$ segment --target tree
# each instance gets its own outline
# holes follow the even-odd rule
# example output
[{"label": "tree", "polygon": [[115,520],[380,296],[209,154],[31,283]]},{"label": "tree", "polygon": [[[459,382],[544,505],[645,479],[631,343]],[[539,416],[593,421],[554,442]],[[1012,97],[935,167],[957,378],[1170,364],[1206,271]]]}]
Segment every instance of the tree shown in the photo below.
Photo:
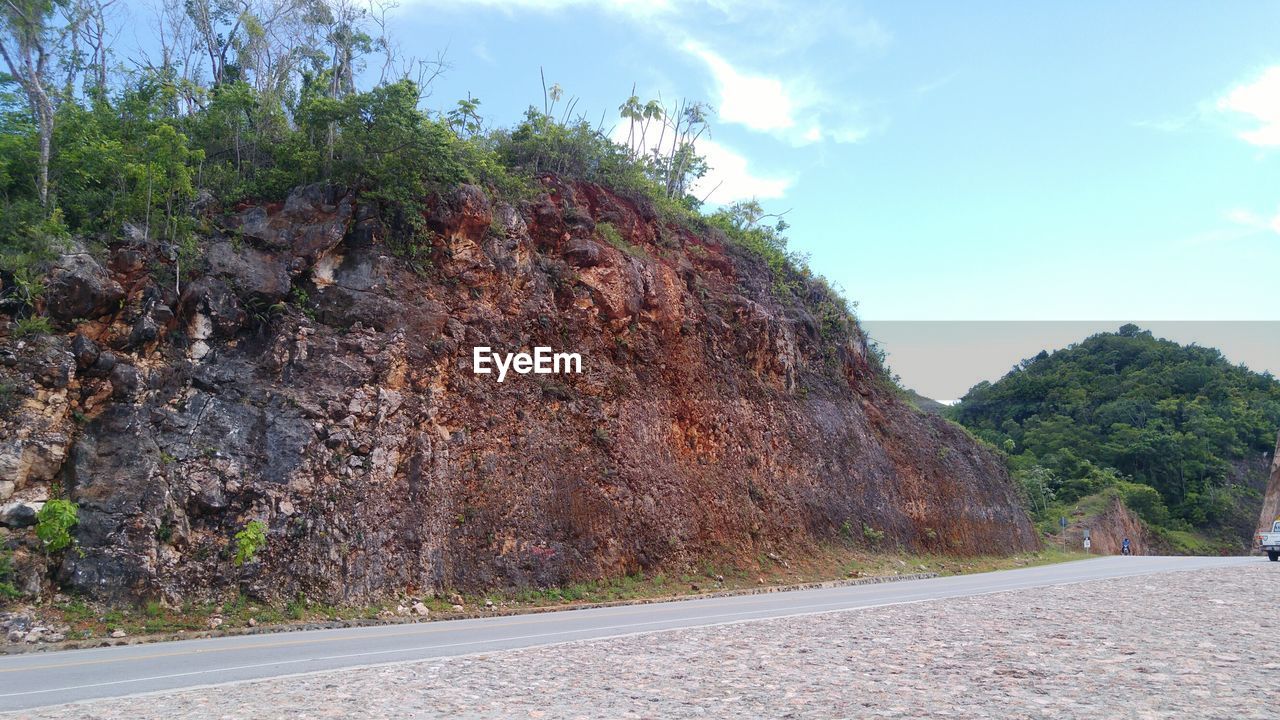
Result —
[{"label": "tree", "polygon": [[228,78],[228,56],[238,41],[241,28],[249,14],[249,4],[240,0],[185,0],[185,11],[191,22],[200,47],[208,57],[213,86],[220,85]]},{"label": "tree", "polygon": [[83,70],[92,72],[92,76],[88,78],[86,91],[93,97],[100,99],[105,96],[108,88],[108,71],[111,35],[108,19],[118,0],[76,0],[79,10],[76,25],[78,29],[77,42],[85,42],[89,53]]},{"label": "tree", "polygon": [[468,94],[468,98],[457,101],[456,107],[447,113],[446,117],[451,128],[457,135],[470,137],[479,134],[483,129],[483,119],[479,112],[481,101],[477,98],[473,98]]},{"label": "tree", "polygon": [[999,382],[976,385],[953,411],[953,417],[980,436],[996,444],[1011,443],[1010,451],[1052,470],[1057,479],[1051,487],[1060,502],[1077,500],[1123,481],[1137,485],[1119,485],[1129,506],[1152,522],[1180,523],[1205,529],[1249,528],[1237,521],[1249,503],[1248,462],[1273,447],[1275,429],[1280,423],[1280,382],[1230,363],[1216,350],[1164,341],[1129,323],[1116,332],[1096,335],[1064,350],[1045,352],[1019,364]]},{"label": "tree", "polygon": [[36,184],[38,201],[47,209],[49,204],[49,172],[55,116],[55,102],[51,85],[51,63],[65,47],[68,39],[77,31],[74,25],[59,17],[59,10],[68,10],[67,0],[0,0],[0,51],[10,74],[23,90],[38,128],[39,146],[38,174]]}]

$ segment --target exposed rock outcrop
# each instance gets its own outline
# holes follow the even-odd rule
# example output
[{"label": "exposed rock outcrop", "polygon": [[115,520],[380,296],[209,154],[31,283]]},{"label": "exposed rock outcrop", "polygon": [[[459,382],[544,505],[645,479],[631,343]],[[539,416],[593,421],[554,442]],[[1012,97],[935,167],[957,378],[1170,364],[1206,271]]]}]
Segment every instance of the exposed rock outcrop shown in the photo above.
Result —
[{"label": "exposed rock outcrop", "polygon": [[1278,434],[1276,450],[1272,454],[1269,479],[1266,486],[1258,524],[1259,531],[1269,530],[1273,522],[1280,518],[1280,434]]},{"label": "exposed rock outcrop", "polygon": [[73,252],[60,256],[46,282],[44,297],[49,315],[60,320],[95,319],[115,311],[125,294],[123,288],[97,260],[82,247],[76,247]]},{"label": "exposed rock outcrop", "polygon": [[1112,496],[1097,514],[1074,516],[1066,536],[1068,548],[1079,552],[1083,546],[1083,529],[1089,528],[1091,544],[1089,552],[1099,555],[1118,555],[1122,553],[1122,543],[1125,538],[1130,539],[1132,555],[1161,554],[1160,542],[1153,536],[1139,516],[1127,508],[1119,496]]},{"label": "exposed rock outcrop", "polygon": [[[839,318],[818,287],[798,287],[795,300],[780,301],[767,265],[713,233],[699,234],[659,220],[651,208],[600,188],[545,179],[545,195],[518,208],[493,204],[481,189],[466,186],[437,200],[427,223],[435,235],[428,262],[412,267],[391,256],[376,216],[340,187],[301,187],[283,205],[244,208],[207,241],[207,265],[176,288],[137,269],[145,246],[117,245],[106,263],[124,301],[108,315],[41,340],[0,340],[13,359],[0,380],[16,389],[0,415],[0,500],[43,501],[55,483],[79,505],[78,549],[64,554],[56,578],[68,588],[107,600],[202,597],[238,589],[270,599],[305,594],[334,602],[364,602],[408,590],[551,584],[700,562],[750,562],[770,551],[800,552],[841,536],[841,526],[882,530],[886,543],[936,552],[985,553],[1031,549],[1037,543],[1001,461],[955,426],[907,407],[876,373],[858,327]],[[545,346],[582,355],[583,374],[511,376],[504,382],[472,372],[472,348],[484,345],[505,353]],[[268,545],[241,568],[230,563],[232,535],[252,519],[267,524]],[[91,320],[105,307],[100,298],[54,314]],[[615,244],[597,228],[606,221],[623,237]]]}]

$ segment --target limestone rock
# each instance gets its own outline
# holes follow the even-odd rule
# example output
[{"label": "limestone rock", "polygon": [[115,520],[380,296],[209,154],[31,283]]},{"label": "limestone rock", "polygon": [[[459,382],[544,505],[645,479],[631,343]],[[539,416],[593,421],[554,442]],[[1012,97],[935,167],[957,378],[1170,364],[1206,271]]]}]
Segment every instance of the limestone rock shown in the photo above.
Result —
[{"label": "limestone rock", "polygon": [[0,526],[16,529],[36,526],[38,510],[42,504],[19,502],[14,502],[0,508]]}]

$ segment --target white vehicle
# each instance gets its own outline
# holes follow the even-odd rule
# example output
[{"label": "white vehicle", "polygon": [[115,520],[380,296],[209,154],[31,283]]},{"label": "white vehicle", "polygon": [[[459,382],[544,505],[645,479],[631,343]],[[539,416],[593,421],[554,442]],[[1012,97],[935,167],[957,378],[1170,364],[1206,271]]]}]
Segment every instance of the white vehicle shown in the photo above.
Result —
[{"label": "white vehicle", "polygon": [[1274,562],[1280,559],[1280,518],[1272,523],[1271,532],[1264,532],[1259,534],[1259,543],[1261,548],[1268,556],[1269,560]]}]

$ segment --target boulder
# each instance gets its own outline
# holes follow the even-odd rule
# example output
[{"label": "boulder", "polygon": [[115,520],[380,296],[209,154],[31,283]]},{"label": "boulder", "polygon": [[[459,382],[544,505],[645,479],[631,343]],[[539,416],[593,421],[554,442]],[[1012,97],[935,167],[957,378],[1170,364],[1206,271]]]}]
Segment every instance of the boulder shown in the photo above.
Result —
[{"label": "boulder", "polygon": [[575,238],[569,242],[565,251],[566,258],[575,265],[581,268],[595,267],[601,263],[601,255],[604,249],[600,244],[587,239]]},{"label": "boulder", "polygon": [[482,238],[492,225],[494,218],[494,211],[487,195],[483,189],[475,185],[463,184],[447,194],[438,198],[427,218],[428,226],[434,231],[447,238],[460,237],[475,239]]},{"label": "boulder", "polygon": [[203,340],[212,337],[232,337],[244,324],[247,317],[237,297],[224,282],[216,278],[205,276],[191,283],[184,290],[181,302],[182,311],[190,326],[189,332],[193,339]]},{"label": "boulder", "polygon": [[243,243],[237,246],[227,241],[219,241],[211,244],[205,252],[210,274],[220,277],[244,295],[272,302],[288,295],[291,288],[291,279],[287,268],[277,255],[261,251]]},{"label": "boulder", "polygon": [[265,249],[285,253],[293,257],[290,271],[299,271],[314,264],[320,256],[340,243],[346,234],[353,217],[353,204],[351,195],[344,188],[323,184],[315,184],[297,188],[290,194],[282,209],[275,211],[262,207],[249,208],[230,220],[230,226],[245,238],[254,240]]},{"label": "boulder", "polygon": [[114,312],[125,295],[124,289],[89,253],[81,251],[61,256],[47,277],[44,297],[48,314],[59,320],[94,319]]},{"label": "boulder", "polygon": [[112,395],[115,400],[128,400],[136,396],[143,387],[143,381],[141,373],[133,366],[125,363],[119,363],[114,366],[109,376],[112,387]]},{"label": "boulder", "polygon": [[72,342],[72,353],[75,358],[78,369],[83,371],[93,366],[99,358],[100,350],[94,342],[82,334],[77,333]]},{"label": "boulder", "polygon": [[38,512],[43,503],[12,502],[0,509],[0,526],[15,529],[30,527],[36,525]]}]

